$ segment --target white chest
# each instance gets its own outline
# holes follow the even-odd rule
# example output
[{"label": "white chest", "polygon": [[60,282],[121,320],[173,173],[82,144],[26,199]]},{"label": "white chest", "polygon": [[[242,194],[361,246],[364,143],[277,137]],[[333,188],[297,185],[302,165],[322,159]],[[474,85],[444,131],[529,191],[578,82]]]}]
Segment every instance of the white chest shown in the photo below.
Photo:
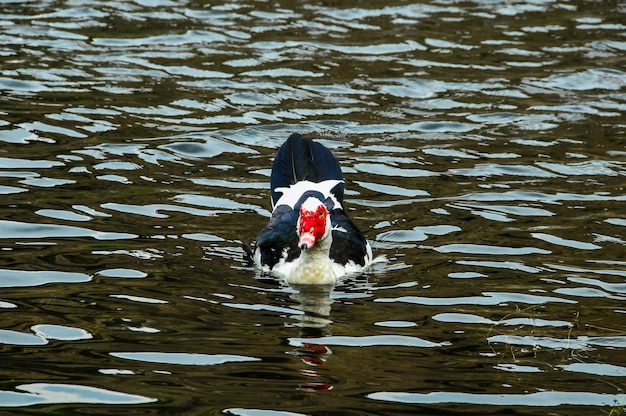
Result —
[{"label": "white chest", "polygon": [[288,282],[299,284],[334,284],[337,278],[333,265],[329,258],[321,259],[317,259],[313,256],[301,256],[297,261],[287,278]]}]

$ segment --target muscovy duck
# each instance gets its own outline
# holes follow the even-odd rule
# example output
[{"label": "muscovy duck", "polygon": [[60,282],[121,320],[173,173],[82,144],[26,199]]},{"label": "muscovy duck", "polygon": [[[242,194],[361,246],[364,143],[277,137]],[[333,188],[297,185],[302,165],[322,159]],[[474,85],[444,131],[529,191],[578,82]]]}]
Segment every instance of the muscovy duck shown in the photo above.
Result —
[{"label": "muscovy duck", "polygon": [[332,284],[345,275],[361,272],[372,263],[372,252],[370,244],[349,218],[343,207],[344,189],[344,179],[340,166],[329,149],[311,139],[294,132],[281,147],[273,163],[271,177],[271,198],[273,211],[270,221],[257,237],[253,260],[262,270],[279,276],[294,284]]}]

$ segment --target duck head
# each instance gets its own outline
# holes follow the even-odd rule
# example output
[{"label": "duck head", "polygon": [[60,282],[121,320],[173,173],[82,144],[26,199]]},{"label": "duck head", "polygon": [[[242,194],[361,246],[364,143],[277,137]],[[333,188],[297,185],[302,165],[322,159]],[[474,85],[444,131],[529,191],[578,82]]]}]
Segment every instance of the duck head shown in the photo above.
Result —
[{"label": "duck head", "polygon": [[330,216],[328,210],[322,201],[314,197],[309,197],[301,204],[297,230],[299,238],[298,246],[303,250],[307,250],[315,247],[318,242],[323,240],[329,236],[331,231],[331,225]]}]

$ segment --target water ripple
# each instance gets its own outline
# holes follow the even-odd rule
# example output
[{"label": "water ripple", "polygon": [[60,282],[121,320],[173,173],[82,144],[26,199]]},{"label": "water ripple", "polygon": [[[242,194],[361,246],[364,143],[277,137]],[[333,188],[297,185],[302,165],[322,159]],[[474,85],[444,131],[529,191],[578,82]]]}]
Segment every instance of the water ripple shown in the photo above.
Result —
[{"label": "water ripple", "polygon": [[0,269],[0,287],[20,287],[39,286],[51,283],[72,283],[87,282],[91,280],[91,276],[81,273],[57,271],[30,271],[22,270]]},{"label": "water ripple", "polygon": [[109,354],[114,357],[137,361],[152,363],[184,365],[216,365],[234,362],[242,362],[259,361],[259,358],[245,356],[222,354],[209,355],[209,354],[173,353],[151,352],[113,352]]},{"label": "water ripple", "polygon": [[34,383],[32,384],[24,384],[16,386],[17,391],[0,391],[0,401],[3,407],[20,407],[36,405],[66,404],[73,403],[126,405],[135,404],[155,403],[156,399],[139,395],[130,394],[94,387],[75,384],[45,383]]},{"label": "water ripple", "polygon": [[442,313],[433,316],[433,319],[441,322],[456,323],[483,324],[493,326],[499,325],[510,326],[518,326],[527,325],[533,327],[573,327],[572,323],[564,321],[555,321],[536,318],[513,318],[503,319],[496,321],[476,315],[460,313]]},{"label": "water ripple", "polygon": [[394,345],[427,348],[431,348],[445,346],[449,345],[449,342],[437,343],[429,341],[416,337],[393,335],[378,335],[374,336],[359,337],[339,336],[330,336],[322,338],[289,338],[290,346],[299,347],[306,343],[320,344],[325,345],[338,345],[356,347]]},{"label": "water ripple", "polygon": [[[115,413],[117,404],[142,405],[127,411],[179,414],[188,411],[242,414],[312,414],[320,411],[315,394],[333,395],[323,408],[336,415],[377,405],[379,414],[408,414],[417,406],[456,407],[461,414],[478,411],[469,405],[498,406],[493,412],[558,413],[594,414],[621,410],[624,399],[616,384],[623,375],[624,260],[625,136],[624,6],[615,2],[553,1],[412,2],[302,3],[145,0],[133,2],[3,2],[0,20],[0,194],[3,202],[0,223],[0,302],[3,375],[13,383],[0,393],[0,406],[76,409],[96,403],[100,412]],[[375,254],[387,257],[360,276],[350,276],[329,293],[317,297],[254,271],[241,245],[251,244],[270,214],[269,173],[277,149],[293,131],[316,137],[337,156],[346,180],[346,205],[353,220],[370,239]],[[479,373],[482,391],[473,391]]]},{"label": "water ripple", "polygon": [[554,407],[566,405],[591,406],[609,406],[626,401],[626,395],[620,394],[611,394],[584,392],[570,392],[560,391],[540,392],[524,394],[487,394],[473,393],[439,392],[427,393],[385,392],[369,393],[368,398],[375,400],[391,401],[400,403],[423,404],[462,404],[485,405],[491,406]]},{"label": "water ripple", "polygon": [[59,238],[80,237],[91,237],[97,240],[107,240],[130,239],[139,237],[135,234],[112,232],[104,232],[91,230],[91,229],[53,224],[28,223],[22,222],[0,220],[0,238],[9,239]]},{"label": "water ripple", "polygon": [[448,244],[443,246],[435,247],[434,250],[441,253],[458,253],[471,254],[494,255],[518,255],[541,254],[549,254],[552,252],[550,251],[533,247],[506,247],[472,244]]},{"label": "water ripple", "polygon": [[577,303],[576,301],[550,296],[541,296],[515,293],[497,292],[486,292],[481,296],[453,297],[431,297],[409,296],[403,296],[395,298],[381,298],[375,299],[375,302],[392,303],[400,302],[405,303],[423,305],[436,305],[441,306],[464,305],[498,305],[510,302],[516,303],[535,304],[542,304],[551,302],[556,303],[568,303],[573,304]]}]

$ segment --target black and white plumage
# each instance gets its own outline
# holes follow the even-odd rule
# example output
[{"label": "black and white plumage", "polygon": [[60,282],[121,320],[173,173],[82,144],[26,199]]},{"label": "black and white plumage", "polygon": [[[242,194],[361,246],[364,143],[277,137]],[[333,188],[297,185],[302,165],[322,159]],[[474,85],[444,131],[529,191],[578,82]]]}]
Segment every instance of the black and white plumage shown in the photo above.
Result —
[{"label": "black and white plumage", "polygon": [[302,283],[332,284],[344,275],[362,272],[372,261],[372,250],[365,237],[352,222],[343,208],[344,180],[339,164],[329,150],[321,144],[297,134],[292,134],[279,150],[273,164],[271,178],[271,196],[273,211],[270,221],[257,237],[254,259],[255,263],[265,271],[274,273],[292,283]]}]

